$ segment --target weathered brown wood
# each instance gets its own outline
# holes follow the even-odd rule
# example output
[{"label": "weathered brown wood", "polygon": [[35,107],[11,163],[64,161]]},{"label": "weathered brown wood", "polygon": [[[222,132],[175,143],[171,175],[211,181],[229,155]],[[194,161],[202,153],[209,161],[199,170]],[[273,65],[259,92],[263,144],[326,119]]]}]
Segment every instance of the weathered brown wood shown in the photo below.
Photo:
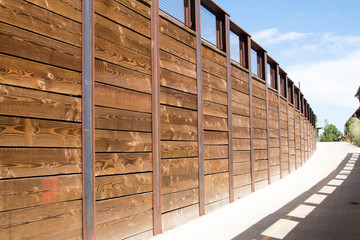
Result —
[{"label": "weathered brown wood", "polygon": [[204,129],[206,130],[223,131],[228,131],[227,119],[223,118],[216,117],[204,115],[203,120],[204,118]]},{"label": "weathered brown wood", "polygon": [[234,189],[234,194],[235,198],[240,198],[245,196],[251,194],[251,185],[244,185],[246,186],[239,187]]},{"label": "weathered brown wood", "polygon": [[197,92],[197,84],[195,79],[187,77],[165,69],[161,69],[160,74],[160,82],[161,86],[163,86],[177,90],[189,93],[196,94]]},{"label": "weathered brown wood", "polygon": [[247,185],[251,185],[251,174],[249,173],[245,174],[243,174],[234,176],[234,187],[236,188],[241,187]]},{"label": "weathered brown wood", "polygon": [[222,78],[226,79],[226,67],[221,66],[205,58],[202,58],[202,68],[203,72],[206,72],[211,74],[220,78]]},{"label": "weathered brown wood", "polygon": [[27,2],[31,2],[31,3],[47,9],[53,12],[55,12],[70,19],[80,22],[81,22],[82,18],[81,10],[82,8],[81,0],[65,0],[61,1],[55,0],[26,0]]},{"label": "weathered brown wood", "polygon": [[263,119],[256,118],[254,116],[253,121],[253,127],[255,128],[262,129],[266,129],[267,127],[266,121],[267,120]]},{"label": "weathered brown wood", "polygon": [[228,111],[227,106],[211,102],[207,101],[204,101],[203,108],[203,113],[206,115],[218,117],[223,118],[228,118],[227,109]]},{"label": "weathered brown wood", "polygon": [[[112,0],[96,0],[95,3],[95,10],[98,14],[106,17],[119,24],[148,37],[150,37],[150,19],[143,16],[116,1]],[[148,11],[150,10],[146,10],[146,12]]]},{"label": "weathered brown wood", "polygon": [[[241,150],[250,150],[250,139],[233,139],[233,149],[234,151]],[[235,157],[234,158],[235,160]]]},{"label": "weathered brown wood", "polygon": [[67,96],[46,92],[21,88],[17,87],[2,85],[0,83],[0,95],[1,101],[0,110],[0,114],[12,116],[32,117],[39,118],[53,119],[67,121],[72,121],[81,122],[81,99],[79,98]]},{"label": "weathered brown wood", "polygon": [[5,84],[46,91],[68,94],[75,96],[81,95],[81,74],[77,72],[67,70],[47,65],[18,58],[1,54],[0,55],[0,82]]},{"label": "weathered brown wood", "polygon": [[0,226],[0,233],[1,239],[78,239],[82,239],[82,208],[81,201],[77,200],[78,201],[73,201],[42,205],[35,207],[26,208],[12,211],[0,212],[0,219],[2,219]]},{"label": "weathered brown wood", "polygon": [[261,109],[266,110],[266,104],[265,100],[257,98],[258,97],[252,97],[253,101],[253,107]]},{"label": "weathered brown wood", "polygon": [[251,169],[250,162],[245,162],[237,163],[238,162],[234,163],[234,175],[239,175],[243,174],[250,173]]},{"label": "weathered brown wood", "polygon": [[197,110],[197,96],[193,94],[187,93],[180,91],[174,90],[169,88],[161,87],[160,90],[160,103],[163,104],[190,109],[193,110]]},{"label": "weathered brown wood", "polygon": [[190,32],[174,24],[175,23],[164,18],[160,18],[160,32],[165,34],[185,44],[194,48],[195,50],[196,44],[195,33],[188,33]]},{"label": "weathered brown wood", "polygon": [[26,118],[6,117],[0,116],[0,146],[17,147],[23,146],[30,147],[81,147],[81,124],[55,121],[42,120],[30,119]]},{"label": "weathered brown wood", "polygon": [[204,177],[205,197],[205,202],[206,204],[223,199],[229,197],[229,173],[227,172],[225,173],[221,173],[217,174],[207,175]]},{"label": "weathered brown wood", "polygon": [[227,83],[225,79],[221,78],[218,77],[206,72],[202,72],[202,77],[203,85],[212,89],[215,89],[222,92],[226,93],[227,89]]},{"label": "weathered brown wood", "polygon": [[229,160],[227,159],[218,159],[214,160],[208,160],[204,161],[204,174],[209,175],[207,174],[212,174],[224,172],[228,172],[229,170]]},{"label": "weathered brown wood", "polygon": [[120,109],[135,111],[151,113],[151,95],[137,92],[125,89],[115,87],[98,83],[95,83],[95,92],[94,96],[96,105],[101,106],[110,107]]},{"label": "weathered brown wood", "polygon": [[150,39],[135,32],[114,22],[103,17],[97,14],[95,16],[95,32],[96,36],[97,36],[115,44],[132,50],[140,53],[146,56],[150,56]]},{"label": "weathered brown wood", "polygon": [[162,141],[161,144],[161,157],[164,158],[169,158],[188,157],[194,157],[198,156],[198,146],[197,142],[174,141],[173,141]]},{"label": "weathered brown wood", "polygon": [[198,136],[197,135],[197,114],[195,111],[177,108],[172,107],[168,106],[161,106],[160,110],[161,112],[161,140],[191,140],[196,141]]},{"label": "weathered brown wood", "polygon": [[250,109],[248,104],[243,104],[232,101],[232,113],[235,114],[241,115],[249,117],[250,115]]},{"label": "weathered brown wood", "polygon": [[196,51],[192,48],[168,36],[164,34],[160,34],[159,37],[160,45],[160,49],[171,54],[176,56],[193,63],[196,63]]},{"label": "weathered brown wood", "polygon": [[195,78],[196,78],[196,64],[187,61],[179,57],[175,56],[163,51],[160,51],[160,67],[183,75],[188,77]]},{"label": "weathered brown wood", "polygon": [[228,158],[228,145],[204,145],[204,159],[213,159]]},{"label": "weathered brown wood", "polygon": [[254,139],[254,149],[267,149],[267,140],[265,139]]},{"label": "weathered brown wood", "polygon": [[25,58],[53,65],[78,71],[81,71],[81,49],[77,47],[64,43],[39,35],[2,23],[0,23],[0,52]]},{"label": "weathered brown wood", "polygon": [[150,8],[151,0],[115,0],[118,2],[136,12],[148,18],[150,18]]},{"label": "weathered brown wood", "polygon": [[222,92],[213,88],[210,88],[204,85],[203,90],[203,99],[206,101],[208,101],[220,104],[227,105],[227,94],[224,92]]},{"label": "weathered brown wood", "polygon": [[95,153],[95,172],[96,176],[109,175],[129,173],[143,172],[152,171],[152,153]]},{"label": "weathered brown wood", "polygon": [[232,88],[238,91],[246,94],[249,95],[249,86],[248,82],[241,80],[238,79],[234,77],[231,77],[232,84]]},{"label": "weathered brown wood", "polygon": [[148,151],[152,151],[152,142],[151,133],[131,132],[116,131],[104,130],[97,129],[95,132],[95,150],[98,152],[131,152]]},{"label": "weathered brown wood", "polygon": [[81,45],[81,24],[78,23],[61,16],[53,13],[45,9],[29,3],[19,0],[3,0],[1,3],[1,8],[2,22],[43,35],[80,47]]},{"label": "weathered brown wood", "polygon": [[204,144],[209,144],[216,145],[227,144],[228,142],[228,133],[226,132],[222,132],[208,131],[204,131]]},{"label": "weathered brown wood", "polygon": [[99,107],[95,107],[95,127],[103,129],[115,130],[138,131],[151,132],[151,114],[130,111],[110,108]]},{"label": "weathered brown wood", "polygon": [[[228,204],[229,204],[230,200],[229,197],[225,197],[225,198],[211,202],[207,204],[206,203],[205,209],[206,213],[210,213]],[[225,189],[224,190],[225,192]]]},{"label": "weathered brown wood", "polygon": [[[153,216],[152,209],[148,211],[144,212],[134,215],[128,217],[122,218],[105,223],[97,224],[96,235],[96,239],[111,239],[115,238],[122,239],[141,233],[146,232],[152,229],[152,214]],[[146,236],[150,236],[148,232]]]},{"label": "weathered brown wood", "polygon": [[102,38],[95,36],[95,57],[127,68],[129,68],[143,73],[150,74],[150,57],[116,44]]},{"label": "weathered brown wood", "polygon": [[187,222],[199,216],[198,214],[199,208],[198,204],[194,205],[193,205],[185,207],[181,209],[166,213],[162,215],[164,224],[163,226],[163,230],[165,231]]},{"label": "weathered brown wood", "polygon": [[233,151],[234,162],[250,162],[250,151]]},{"label": "weathered brown wood", "polygon": [[261,139],[266,139],[267,137],[267,133],[266,129],[260,129],[254,128],[253,130],[253,134],[254,138]]},{"label": "weathered brown wood", "polygon": [[0,211],[10,210],[47,204],[65,201],[80,199],[82,192],[81,175],[78,174],[74,175],[65,175],[46,177],[42,177],[18,179],[4,180],[0,181],[0,189],[3,189],[0,193],[0,200],[2,203],[0,206]]},{"label": "weathered brown wood", "polygon": [[268,160],[266,159],[264,160],[256,160],[254,163],[254,171],[257,172],[255,171],[267,170],[268,166]]},{"label": "weathered brown wood", "polygon": [[[249,73],[248,71],[241,68],[232,64],[231,67],[231,76],[239,80],[249,83]],[[233,85],[232,85],[233,87],[235,86]]]},{"label": "weathered brown wood", "polygon": [[234,126],[233,124],[233,136],[234,140],[236,138],[246,138],[250,139],[250,128],[248,127],[242,127]]},{"label": "weathered brown wood", "polygon": [[207,45],[204,44],[203,43],[201,47],[202,57],[207,59],[208,60],[212,61],[212,62],[224,67],[226,67],[226,56],[223,55],[225,54],[220,54],[220,53],[214,50]]},{"label": "weathered brown wood", "polygon": [[104,199],[119,197],[127,195],[141,193],[150,192],[152,189],[152,173],[136,173],[138,174],[118,175],[106,176],[102,176],[96,177],[95,184],[95,192],[97,200]]},{"label": "weathered brown wood", "polygon": [[61,149],[39,148],[1,148],[0,155],[0,179],[7,178],[15,178],[48,175],[76,173],[81,173],[82,162],[81,161],[81,149]]},{"label": "weathered brown wood", "polygon": [[99,201],[96,202],[96,221],[97,225],[100,224],[117,220],[139,214],[148,211],[152,209],[152,193],[144,193],[135,195],[116,198]]},{"label": "weathered brown wood", "polygon": [[151,93],[151,79],[149,75],[134,71],[128,69],[114,64],[102,61],[95,60],[95,81],[119,87],[123,87],[125,88],[143,92],[147,93]]},{"label": "weathered brown wood", "polygon": [[178,209],[191,205],[195,204],[199,202],[198,189],[189,189],[191,190],[187,190],[179,192],[162,195],[162,212],[168,212],[173,210]]}]

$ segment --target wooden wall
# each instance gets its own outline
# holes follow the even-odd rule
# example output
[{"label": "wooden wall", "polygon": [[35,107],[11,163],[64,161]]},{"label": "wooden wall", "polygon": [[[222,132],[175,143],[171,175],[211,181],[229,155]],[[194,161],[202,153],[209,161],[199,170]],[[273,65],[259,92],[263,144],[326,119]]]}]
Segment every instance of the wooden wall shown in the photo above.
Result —
[{"label": "wooden wall", "polygon": [[[230,202],[232,189],[236,200],[288,174],[300,166],[314,153],[316,146],[316,133],[311,123],[282,96],[278,97],[278,90],[269,87],[267,94],[265,81],[252,75],[252,92],[250,92],[249,70],[232,61],[227,67],[226,53],[204,42],[200,46],[196,46],[196,32],[161,13],[159,22],[160,104],[160,143],[161,149],[160,172],[153,171],[152,97],[155,93],[152,88],[151,43],[151,0],[95,0],[95,87],[94,92],[95,110],[95,185],[96,239],[147,239],[153,236],[154,227],[153,206],[153,174],[160,174],[161,227],[164,232],[200,215],[200,188],[204,189],[205,214]],[[41,239],[82,239],[82,172],[82,12],[81,0],[1,0],[0,5],[0,218],[0,239],[36,238]],[[198,93],[197,84],[201,79],[202,84],[203,129],[198,129]],[[203,166],[199,166],[199,132],[203,132]],[[201,47],[201,65],[197,63],[197,47]],[[200,167],[204,168],[204,182],[199,181]],[[229,149],[229,131],[232,131],[232,149]],[[232,125],[229,126],[228,112],[231,108]],[[198,79],[197,68],[201,68],[202,78]],[[232,151],[233,160],[231,164],[229,151]],[[267,129],[267,112],[269,117],[269,129]],[[231,102],[227,97],[231,92]],[[234,187],[230,189],[232,178]]]}]

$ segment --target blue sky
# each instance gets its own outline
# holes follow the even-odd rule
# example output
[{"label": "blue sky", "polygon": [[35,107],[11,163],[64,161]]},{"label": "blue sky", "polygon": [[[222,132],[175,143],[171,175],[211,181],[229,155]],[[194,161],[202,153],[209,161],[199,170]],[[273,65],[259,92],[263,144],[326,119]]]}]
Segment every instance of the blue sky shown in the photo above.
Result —
[{"label": "blue sky", "polygon": [[266,49],[269,55],[276,60],[298,87],[299,80],[301,84],[301,90],[312,107],[319,120],[319,126],[323,125],[325,119],[337,126],[338,130],[343,131],[345,122],[355,111],[360,104],[354,96],[360,84],[360,0],[354,0],[318,0],[312,1],[304,0],[300,1],[280,0],[253,0],[249,1],[237,0],[214,0],[217,4],[230,14],[231,19],[251,35],[253,39]]}]

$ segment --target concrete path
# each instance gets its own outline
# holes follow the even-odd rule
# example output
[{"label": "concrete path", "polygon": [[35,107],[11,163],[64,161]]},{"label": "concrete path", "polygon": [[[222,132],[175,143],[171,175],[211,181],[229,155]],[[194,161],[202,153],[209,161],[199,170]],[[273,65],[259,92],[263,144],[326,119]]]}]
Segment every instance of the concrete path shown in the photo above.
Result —
[{"label": "concrete path", "polygon": [[234,202],[217,210],[157,236],[152,239],[156,240],[171,239],[171,240],[184,239],[190,240],[195,239],[217,240],[228,239],[247,240],[260,239],[264,240],[271,239],[360,239],[360,232],[359,228],[360,218],[360,190],[360,149],[350,144],[341,142],[337,143],[318,143],[316,152],[313,156],[305,165],[289,175],[267,187]]}]

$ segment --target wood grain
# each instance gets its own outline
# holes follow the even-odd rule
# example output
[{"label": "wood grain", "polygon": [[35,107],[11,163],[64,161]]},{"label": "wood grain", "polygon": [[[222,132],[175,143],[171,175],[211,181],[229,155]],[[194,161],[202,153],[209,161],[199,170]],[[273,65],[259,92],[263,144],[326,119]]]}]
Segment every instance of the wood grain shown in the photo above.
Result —
[{"label": "wood grain", "polygon": [[198,143],[196,142],[175,141],[161,141],[161,157],[164,158],[173,158],[190,157],[194,157],[198,156]]},{"label": "wood grain", "polygon": [[205,198],[205,202],[206,204],[223,199],[229,197],[229,173],[220,173],[218,174],[206,175],[204,178]]},{"label": "wood grain", "polygon": [[0,179],[5,178],[14,178],[35,176],[77,173],[81,173],[82,160],[81,155],[81,149],[69,149],[23,148],[1,148],[0,155]]},{"label": "wood grain", "polygon": [[7,117],[0,117],[0,146],[17,147],[21,146],[34,147],[81,147],[81,124],[55,121],[41,120],[23,118]]},{"label": "wood grain", "polygon": [[40,205],[72,200],[80,199],[82,195],[82,188],[81,175],[77,174],[78,175],[65,175],[46,177],[27,178],[21,179],[4,180],[0,181],[0,189],[3,189],[0,193],[0,201],[3,205],[0,205],[0,211],[10,210]]},{"label": "wood grain", "polygon": [[205,160],[204,163],[204,173],[205,175],[218,173],[227,172],[228,172],[229,168],[229,160],[227,159],[216,159],[214,160]]},{"label": "wood grain", "polygon": [[204,145],[204,159],[215,159],[228,158],[228,152],[229,150],[228,145]]},{"label": "wood grain", "polygon": [[163,86],[188,93],[197,94],[197,86],[196,79],[190,78],[165,69],[161,69],[160,72],[160,82],[161,86]]},{"label": "wood grain", "polygon": [[0,83],[23,87],[46,91],[61,93],[76,96],[81,96],[81,74],[77,72],[67,70],[43,64],[22,59],[6,55],[0,54]]},{"label": "wood grain", "polygon": [[221,91],[226,93],[227,91],[227,83],[225,79],[221,78],[218,77],[206,72],[202,72],[202,76],[203,86],[207,86],[207,87]]},{"label": "wood grain", "polygon": [[162,17],[159,19],[160,31],[160,32],[165,34],[185,44],[194,48],[195,50],[196,44],[196,40],[194,35],[183,29],[174,24],[173,22]]},{"label": "wood grain", "polygon": [[197,110],[197,96],[193,94],[187,93],[184,92],[171,89],[170,88],[160,87],[160,103],[163,104],[190,109],[193,110]]},{"label": "wood grain", "polygon": [[223,131],[228,131],[228,128],[227,119],[223,118],[216,117],[204,115],[203,118],[204,129],[206,130]]},{"label": "wood grain", "polygon": [[196,64],[187,61],[179,57],[175,56],[163,51],[160,51],[160,67],[183,75],[192,78],[196,78]]},{"label": "wood grain", "polygon": [[160,49],[171,54],[193,63],[196,64],[196,51],[192,48],[183,43],[178,41],[173,38],[161,33],[160,33],[159,37]]},{"label": "wood grain", "polygon": [[162,206],[162,213],[171,211],[177,209],[183,208],[187,206],[195,204],[199,202],[199,196],[198,189],[189,189],[191,190],[187,190],[179,192],[167,194],[162,195],[161,199],[162,201],[161,208]]}]

